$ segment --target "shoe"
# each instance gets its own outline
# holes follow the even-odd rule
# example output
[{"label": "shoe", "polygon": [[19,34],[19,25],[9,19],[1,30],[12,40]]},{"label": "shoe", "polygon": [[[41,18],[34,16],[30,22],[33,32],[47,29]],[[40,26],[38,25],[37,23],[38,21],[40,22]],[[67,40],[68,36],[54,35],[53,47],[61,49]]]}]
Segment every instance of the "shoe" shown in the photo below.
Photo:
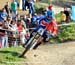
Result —
[{"label": "shoe", "polygon": [[48,42],[49,40],[49,38],[45,38],[47,39],[44,41]]}]

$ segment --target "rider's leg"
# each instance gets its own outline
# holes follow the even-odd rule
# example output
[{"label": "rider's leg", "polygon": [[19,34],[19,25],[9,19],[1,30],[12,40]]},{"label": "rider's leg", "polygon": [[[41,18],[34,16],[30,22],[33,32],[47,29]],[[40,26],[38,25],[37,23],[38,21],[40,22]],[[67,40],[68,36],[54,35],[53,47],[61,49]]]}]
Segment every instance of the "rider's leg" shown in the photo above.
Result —
[{"label": "rider's leg", "polygon": [[43,35],[44,40],[43,38],[44,43],[45,42],[48,42],[49,40],[49,36],[46,30]]}]

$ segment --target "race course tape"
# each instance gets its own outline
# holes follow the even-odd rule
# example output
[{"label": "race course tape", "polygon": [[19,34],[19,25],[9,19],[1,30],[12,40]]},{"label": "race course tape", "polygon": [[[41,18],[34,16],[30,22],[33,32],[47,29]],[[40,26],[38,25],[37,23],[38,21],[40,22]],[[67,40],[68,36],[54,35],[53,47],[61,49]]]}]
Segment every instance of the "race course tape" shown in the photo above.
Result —
[{"label": "race course tape", "polygon": [[[58,27],[63,26],[74,25],[75,23],[63,23],[65,24],[61,24],[57,25]],[[4,29],[0,29],[1,30],[10,31],[12,30]],[[36,29],[34,28],[28,28],[25,30]],[[13,32],[15,32],[14,30]]]}]

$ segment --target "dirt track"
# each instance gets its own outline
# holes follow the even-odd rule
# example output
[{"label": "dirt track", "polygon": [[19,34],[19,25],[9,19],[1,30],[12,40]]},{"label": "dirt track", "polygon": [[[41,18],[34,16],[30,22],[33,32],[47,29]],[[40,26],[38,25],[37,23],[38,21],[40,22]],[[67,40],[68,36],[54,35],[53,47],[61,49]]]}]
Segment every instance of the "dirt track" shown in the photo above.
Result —
[{"label": "dirt track", "polygon": [[27,59],[26,60],[27,62],[23,65],[75,65],[75,42],[68,42],[68,43],[54,44],[47,44],[39,46],[40,47],[36,50],[30,51],[26,54]]}]

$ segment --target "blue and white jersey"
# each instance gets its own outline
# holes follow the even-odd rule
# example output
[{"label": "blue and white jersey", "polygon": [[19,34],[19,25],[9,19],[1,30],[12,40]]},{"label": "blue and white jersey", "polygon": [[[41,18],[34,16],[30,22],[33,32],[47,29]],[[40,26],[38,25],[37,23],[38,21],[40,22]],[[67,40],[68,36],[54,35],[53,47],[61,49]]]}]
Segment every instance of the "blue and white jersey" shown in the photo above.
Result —
[{"label": "blue and white jersey", "polygon": [[42,19],[43,21],[46,16],[42,15],[41,16],[37,16],[37,21],[40,26]]}]

